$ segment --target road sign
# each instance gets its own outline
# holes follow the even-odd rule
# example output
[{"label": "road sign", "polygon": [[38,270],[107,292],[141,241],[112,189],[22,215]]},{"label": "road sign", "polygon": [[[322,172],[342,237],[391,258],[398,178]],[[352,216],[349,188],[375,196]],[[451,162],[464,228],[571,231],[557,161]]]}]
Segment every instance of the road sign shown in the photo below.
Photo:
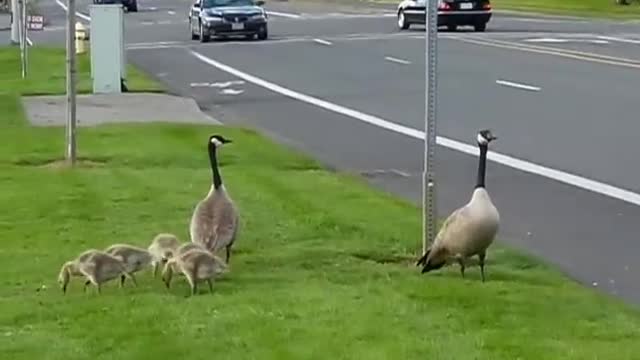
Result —
[{"label": "road sign", "polygon": [[29,30],[34,30],[38,31],[39,30],[43,30],[44,26],[44,16],[40,15],[28,15],[27,18],[27,26]]}]

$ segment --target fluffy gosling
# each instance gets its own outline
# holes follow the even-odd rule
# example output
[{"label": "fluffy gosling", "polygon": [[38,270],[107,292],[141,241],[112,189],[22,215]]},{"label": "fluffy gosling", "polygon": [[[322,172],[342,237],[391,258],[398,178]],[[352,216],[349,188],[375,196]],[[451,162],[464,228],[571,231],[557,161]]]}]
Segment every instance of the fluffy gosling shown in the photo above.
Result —
[{"label": "fluffy gosling", "polygon": [[[92,249],[83,253],[75,259],[67,262],[62,266],[58,279],[62,286],[63,293],[65,293],[70,280],[71,276],[83,276],[87,279],[82,290],[86,292],[86,287],[92,283],[97,289],[98,293],[101,293],[101,285],[122,275],[130,279],[137,287],[137,283],[134,275],[128,272],[124,263],[119,258],[99,250]],[[120,287],[123,286],[121,281]]]},{"label": "fluffy gosling", "polygon": [[153,273],[154,279],[157,275],[160,264],[165,264],[168,259],[172,257],[177,249],[180,245],[180,241],[174,234],[166,233],[160,233],[155,236],[147,250],[151,254],[152,258]]},{"label": "fluffy gosling", "polygon": [[[145,249],[135,246],[127,244],[114,244],[105,250],[106,253],[119,258],[123,261],[127,272],[133,274],[151,265],[153,258],[151,254]],[[121,275],[121,285],[123,285],[126,279],[126,275]]]},{"label": "fluffy gosling", "polygon": [[212,279],[216,276],[221,274],[227,272],[227,267],[224,261],[208,251],[200,249],[192,249],[169,259],[165,265],[162,276],[163,281],[169,290],[173,272],[176,271],[181,272],[186,277],[191,289],[191,295],[196,295],[197,287],[198,282],[204,280],[208,283],[210,292],[213,292]]}]

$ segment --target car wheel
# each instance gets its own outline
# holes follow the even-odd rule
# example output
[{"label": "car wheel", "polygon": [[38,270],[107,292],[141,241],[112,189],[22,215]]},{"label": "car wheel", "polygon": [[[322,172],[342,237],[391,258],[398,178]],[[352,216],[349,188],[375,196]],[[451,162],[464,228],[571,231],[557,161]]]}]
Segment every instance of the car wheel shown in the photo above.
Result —
[{"label": "car wheel", "polygon": [[205,43],[203,42],[208,42],[210,37],[209,34],[206,34],[203,26],[201,22],[199,25],[199,34],[200,42]]},{"label": "car wheel", "polygon": [[447,24],[447,30],[451,32],[453,32],[457,30],[457,25],[453,24],[449,24],[448,26]]},{"label": "car wheel", "polygon": [[189,27],[191,35],[191,39],[193,40],[197,40],[199,38],[198,34],[194,33],[193,28],[192,20],[190,18],[189,20]]},{"label": "car wheel", "polygon": [[484,32],[486,29],[486,23],[479,23],[475,25],[474,28],[476,32]]},{"label": "car wheel", "polygon": [[398,26],[401,30],[405,30],[409,29],[410,25],[410,23],[406,21],[406,18],[403,10],[400,10],[398,13],[398,17],[397,22]]},{"label": "car wheel", "polygon": [[258,33],[257,36],[259,40],[266,40],[268,36],[268,30],[266,26],[265,26],[261,28]]}]

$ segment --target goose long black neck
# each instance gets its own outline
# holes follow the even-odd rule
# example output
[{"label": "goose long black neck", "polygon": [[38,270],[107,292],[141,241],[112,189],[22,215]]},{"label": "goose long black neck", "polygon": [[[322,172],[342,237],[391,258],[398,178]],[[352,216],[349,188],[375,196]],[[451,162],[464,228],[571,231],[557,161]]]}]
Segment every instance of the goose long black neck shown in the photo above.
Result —
[{"label": "goose long black neck", "polygon": [[476,188],[484,188],[485,186],[486,163],[486,159],[487,155],[488,147],[485,143],[484,145],[479,145],[480,151],[478,166],[477,179]]},{"label": "goose long black neck", "polygon": [[215,145],[210,143],[208,146],[208,150],[212,172],[212,178],[213,184],[215,189],[219,189],[222,185],[222,179],[219,170],[218,165]]}]

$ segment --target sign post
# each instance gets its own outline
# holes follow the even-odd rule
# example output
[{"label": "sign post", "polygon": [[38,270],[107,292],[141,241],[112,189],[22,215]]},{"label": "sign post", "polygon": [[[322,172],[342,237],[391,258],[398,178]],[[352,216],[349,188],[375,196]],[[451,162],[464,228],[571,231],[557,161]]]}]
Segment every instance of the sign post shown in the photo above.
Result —
[{"label": "sign post", "polygon": [[423,184],[423,254],[425,253],[430,243],[434,240],[436,232],[436,192],[435,169],[436,126],[437,71],[437,4],[438,0],[425,0],[425,50],[425,124],[424,161]]},{"label": "sign post", "polygon": [[75,0],[67,0],[67,15],[66,38],[66,96],[67,100],[66,133],[66,149],[65,158],[70,165],[74,167],[76,160],[76,81],[75,83],[76,73],[75,30]]}]

